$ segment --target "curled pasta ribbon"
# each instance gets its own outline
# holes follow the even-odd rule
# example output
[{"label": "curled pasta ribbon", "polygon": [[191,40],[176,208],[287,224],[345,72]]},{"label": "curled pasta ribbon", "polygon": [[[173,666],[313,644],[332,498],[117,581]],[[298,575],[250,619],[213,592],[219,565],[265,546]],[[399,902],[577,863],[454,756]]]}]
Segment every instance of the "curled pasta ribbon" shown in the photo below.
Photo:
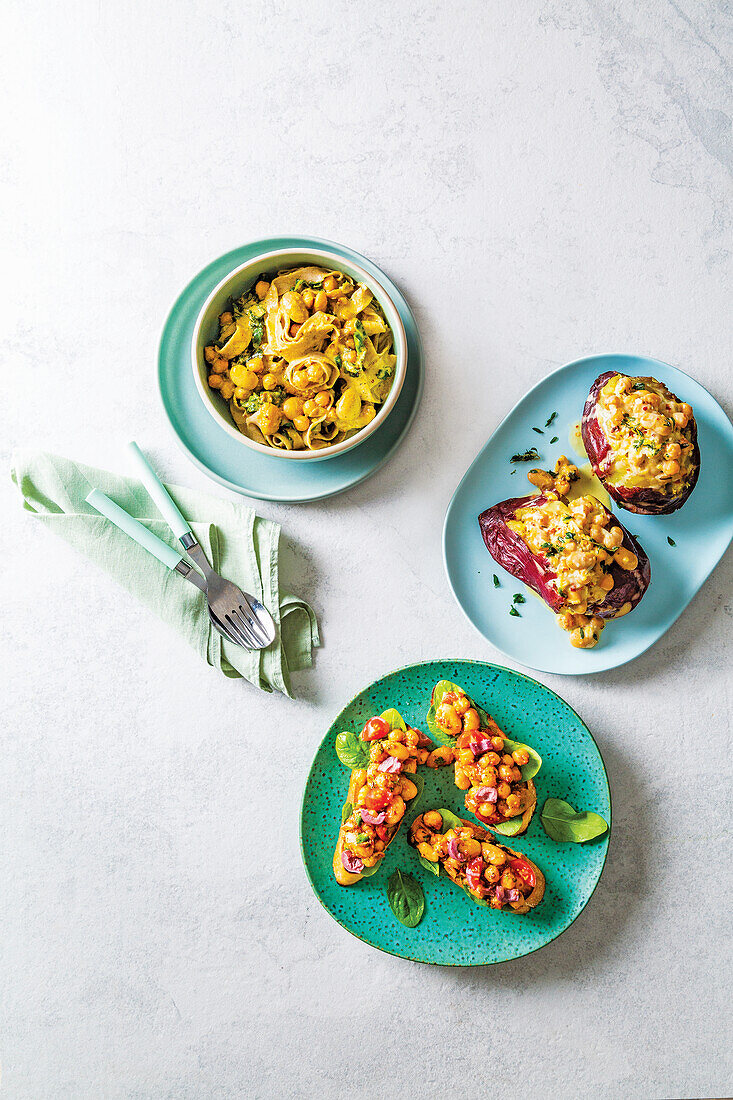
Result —
[{"label": "curled pasta ribbon", "polygon": [[325,389],[332,389],[339,376],[338,368],[334,362],[326,356],[320,353],[310,353],[289,363],[285,370],[283,377],[283,385],[293,395],[306,397]]}]

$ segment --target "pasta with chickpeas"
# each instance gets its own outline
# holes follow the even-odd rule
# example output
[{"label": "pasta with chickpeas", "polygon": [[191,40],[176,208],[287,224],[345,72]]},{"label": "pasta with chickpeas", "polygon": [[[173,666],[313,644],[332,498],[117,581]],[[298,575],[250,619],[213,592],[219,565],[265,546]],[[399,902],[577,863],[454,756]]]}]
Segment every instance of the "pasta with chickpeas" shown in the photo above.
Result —
[{"label": "pasta with chickpeas", "polygon": [[281,450],[318,450],[347,439],[371,422],[388,396],[394,380],[396,360],[393,335],[382,310],[368,287],[342,272],[312,265],[280,272],[270,280],[261,275],[254,286],[219,316],[219,340],[204,349],[209,385],[228,402],[232,418],[239,431],[257,443]]}]

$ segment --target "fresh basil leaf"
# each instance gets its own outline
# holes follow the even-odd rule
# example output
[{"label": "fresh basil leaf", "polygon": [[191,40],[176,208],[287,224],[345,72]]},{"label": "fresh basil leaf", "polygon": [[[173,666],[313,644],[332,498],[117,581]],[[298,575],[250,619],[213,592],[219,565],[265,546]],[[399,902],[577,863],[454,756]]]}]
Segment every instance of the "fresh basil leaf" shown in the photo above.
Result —
[{"label": "fresh basil leaf", "polygon": [[542,765],[542,760],[538,753],[528,745],[514,741],[506,738],[504,743],[506,751],[510,754],[519,749],[523,749],[528,753],[529,757],[528,763],[520,767],[522,778],[525,782],[533,778],[539,771]]},{"label": "fresh basil leaf", "polygon": [[362,877],[370,877],[376,873],[380,868],[381,860],[374,865],[370,867],[366,867],[361,873]]},{"label": "fresh basil leaf", "polygon": [[[436,712],[445,694],[452,691],[461,694],[467,694],[461,687],[449,681],[445,680],[437,683],[432,693],[431,705],[426,718],[426,723],[435,741],[442,745],[452,745],[455,739],[438,725],[436,719]],[[488,724],[488,714],[474,702],[470,700],[472,706],[477,710],[480,720],[484,727]]]},{"label": "fresh basil leaf", "polygon": [[385,711],[380,716],[383,720],[387,722],[391,729],[397,729],[403,731],[407,729],[406,723],[399,712],[395,709],[392,708]]},{"label": "fresh basil leaf", "polygon": [[366,742],[362,741],[352,731],[343,731],[336,736],[335,747],[338,758],[344,766],[352,770],[366,767],[369,761],[370,753],[369,747]]},{"label": "fresh basil leaf", "polygon": [[425,897],[419,882],[410,874],[397,869],[390,877],[387,887],[387,895],[389,904],[397,920],[407,927],[412,928],[416,927],[422,919],[425,909]]},{"label": "fresh basil leaf", "polygon": [[464,821],[448,809],[441,808],[436,811],[440,813],[443,819],[443,832],[445,832],[449,829],[459,829],[464,827]]},{"label": "fresh basil leaf", "polygon": [[519,816],[489,827],[492,831],[505,836],[515,836],[520,832],[523,826],[523,817]]},{"label": "fresh basil leaf", "polygon": [[439,862],[433,862],[427,859],[421,854],[417,852],[420,863],[432,874],[439,877],[440,871],[440,866]]},{"label": "fresh basil leaf", "polygon": [[546,833],[557,842],[582,843],[602,835],[609,829],[608,823],[598,814],[590,811],[576,811],[565,799],[549,798],[545,801],[541,814],[541,821]]},{"label": "fresh basil leaf", "polygon": [[346,822],[351,815],[353,811],[353,807],[352,803],[348,801],[344,803],[342,810],[341,821],[342,825]]}]

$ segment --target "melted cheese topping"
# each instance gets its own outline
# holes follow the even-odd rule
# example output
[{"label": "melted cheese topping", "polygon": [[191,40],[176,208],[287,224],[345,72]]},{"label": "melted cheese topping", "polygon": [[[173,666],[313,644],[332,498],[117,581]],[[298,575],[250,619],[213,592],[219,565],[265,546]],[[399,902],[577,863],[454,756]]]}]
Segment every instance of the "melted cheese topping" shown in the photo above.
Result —
[{"label": "melted cheese topping", "polygon": [[[612,518],[594,496],[581,496],[567,503],[551,491],[546,493],[547,501],[540,506],[518,508],[514,520],[507,521],[507,526],[520,536],[535,556],[543,557],[556,577],[547,581],[556,591],[562,602],[562,608],[556,617],[560,625],[571,633],[571,643],[580,648],[588,648],[596,644],[605,623],[600,617],[586,614],[589,608],[599,608],[615,585],[609,570],[614,562],[624,569],[634,570],[638,563],[637,556],[622,546],[624,532],[619,526],[608,526]],[[625,605],[618,614],[625,614],[630,608]]]},{"label": "melted cheese topping", "polygon": [[603,474],[612,484],[656,489],[673,496],[682,492],[690,475],[693,455],[692,430],[693,421],[691,405],[681,401],[660,382],[651,378],[635,378],[617,374],[608,380],[599,394],[595,413],[611,449],[603,464]]}]

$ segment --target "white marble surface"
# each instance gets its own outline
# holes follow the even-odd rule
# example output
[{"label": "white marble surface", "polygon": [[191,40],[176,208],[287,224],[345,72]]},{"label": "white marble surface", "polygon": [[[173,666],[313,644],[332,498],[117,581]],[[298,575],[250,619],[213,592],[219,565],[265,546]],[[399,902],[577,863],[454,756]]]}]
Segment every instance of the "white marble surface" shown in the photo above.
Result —
[{"label": "white marble surface", "polygon": [[[378,954],[340,930],[312,896],[298,858],[298,805],[307,767],[331,716],[365,683],[404,662],[446,655],[497,658],[455,607],[443,576],[439,535],[444,509],[466,464],[513,403],[553,366],[591,351],[632,349],[688,369],[724,403],[730,402],[731,143],[731,6],[726,0],[547,0],[541,4],[459,3],[286,4],[8,3],[4,6],[0,188],[4,242],[0,326],[5,384],[0,419],[5,466],[13,446],[38,446],[121,469],[123,443],[134,434],[169,480],[208,485],[177,449],[154,391],[156,342],[166,310],[183,284],[211,258],[241,242],[285,230],[334,237],[368,254],[401,284],[416,311],[427,350],[428,385],[416,424],[398,455],[366,485],[323,505],[260,507],[285,528],[284,570],[320,613],[325,643],[314,670],[296,676],[300,702],[263,696],[214,674],[100,574],[31,521],[5,478],[0,832],[1,1050],[4,1094],[17,1100],[122,1098],[460,1096],[644,1098],[730,1096],[730,908],[723,903],[730,832],[730,555],[665,638],[637,662],[601,678],[541,678],[576,707],[598,737],[612,777],[617,825],[601,886],[573,930],[536,956],[498,967],[460,971],[424,967]],[[285,773],[269,747],[288,742]]]}]

